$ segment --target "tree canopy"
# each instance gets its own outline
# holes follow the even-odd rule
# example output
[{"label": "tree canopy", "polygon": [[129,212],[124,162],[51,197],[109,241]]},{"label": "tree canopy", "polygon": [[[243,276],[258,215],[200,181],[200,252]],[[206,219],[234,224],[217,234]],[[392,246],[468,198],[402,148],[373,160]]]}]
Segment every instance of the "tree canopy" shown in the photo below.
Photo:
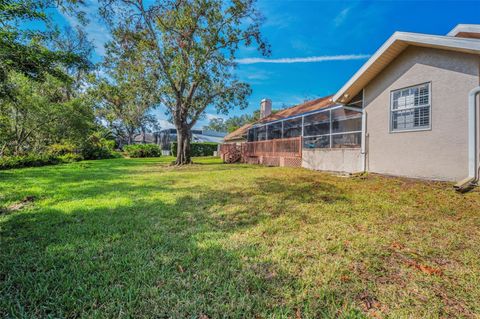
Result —
[{"label": "tree canopy", "polygon": [[[51,75],[65,81],[71,80],[65,72],[66,67],[86,68],[91,67],[88,59],[69,50],[55,50],[48,47],[47,42],[49,34],[54,31],[42,31],[35,29],[20,28],[19,24],[26,21],[39,21],[47,24],[51,23],[45,11],[48,7],[55,5],[54,1],[42,0],[37,1],[7,0],[0,0],[0,97],[4,98],[10,96],[10,88],[8,84],[8,75],[10,71],[18,72],[34,80],[44,80],[46,74]],[[75,1],[70,1],[65,4],[75,4]]]},{"label": "tree canopy", "polygon": [[177,129],[178,150],[176,163],[180,165],[190,163],[190,148],[191,130],[208,106],[212,106],[222,113],[226,113],[233,107],[247,107],[246,97],[252,92],[249,85],[238,80],[234,74],[235,56],[240,46],[256,45],[262,54],[269,55],[269,47],[261,35],[260,30],[261,16],[254,6],[255,0],[238,0],[226,2],[219,0],[174,0],[158,1],[147,7],[142,0],[103,0],[103,15],[110,25],[114,33],[122,39],[121,43],[127,47],[135,46],[150,67],[145,70],[152,73],[160,100]]},{"label": "tree canopy", "polygon": [[[0,157],[13,155],[17,156],[36,155],[47,152],[53,144],[68,144],[79,150],[86,147],[90,135],[101,128],[95,120],[93,101],[84,89],[92,65],[89,60],[92,50],[92,46],[80,29],[72,29],[60,30],[52,21],[46,10],[54,6],[65,11],[76,9],[77,1],[66,2],[45,0],[34,1],[24,0],[0,0]],[[25,24],[29,21],[43,22],[44,28],[30,28]]]}]

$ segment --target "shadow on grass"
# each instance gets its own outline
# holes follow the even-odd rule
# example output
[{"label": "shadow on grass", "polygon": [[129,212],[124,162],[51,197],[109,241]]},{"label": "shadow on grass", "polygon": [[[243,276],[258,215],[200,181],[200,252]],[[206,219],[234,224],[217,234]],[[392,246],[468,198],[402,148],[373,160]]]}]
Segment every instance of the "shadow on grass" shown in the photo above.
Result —
[{"label": "shadow on grass", "polygon": [[[302,282],[269,258],[262,248],[248,242],[232,242],[231,238],[233,234],[251,229],[266,219],[272,219],[287,213],[283,205],[268,206],[268,197],[275,196],[283,202],[300,203],[307,198],[328,203],[348,200],[342,192],[331,185],[317,183],[314,189],[303,183],[286,184],[281,178],[257,178],[252,189],[226,188],[222,190],[201,186],[177,188],[172,184],[137,186],[127,179],[122,182],[84,185],[75,190],[76,196],[105,195],[114,191],[133,196],[143,194],[131,204],[107,208],[76,209],[69,213],[56,209],[47,208],[11,215],[1,224],[0,281],[0,316],[50,317],[121,317],[194,318],[204,314],[210,318],[281,317],[292,317],[299,313],[306,317],[361,317],[337,291],[320,291],[316,296],[296,297],[302,293]],[[69,172],[69,177],[55,176],[57,182],[91,179],[108,181],[119,167],[113,165],[108,172],[97,170],[87,177],[78,172]],[[160,192],[179,192],[173,203],[158,199],[148,200],[148,196]]]}]

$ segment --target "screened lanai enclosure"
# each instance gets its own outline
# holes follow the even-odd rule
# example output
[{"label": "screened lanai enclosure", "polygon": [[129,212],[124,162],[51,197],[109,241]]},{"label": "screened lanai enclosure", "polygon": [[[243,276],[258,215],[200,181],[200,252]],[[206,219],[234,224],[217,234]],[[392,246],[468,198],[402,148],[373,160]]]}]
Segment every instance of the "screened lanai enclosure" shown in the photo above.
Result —
[{"label": "screened lanai enclosure", "polygon": [[248,132],[248,142],[252,142],[281,139],[285,139],[297,137],[303,137],[303,148],[322,148],[326,149],[331,148],[359,148],[361,144],[362,116],[361,109],[343,106],[336,106],[319,110],[268,123],[254,125]]},{"label": "screened lanai enclosure", "polygon": [[[337,105],[333,105],[320,109],[254,125],[247,132],[247,142],[240,144],[224,144],[220,149],[220,155],[229,161],[240,160],[247,163],[255,163],[277,166],[305,166],[313,168],[321,161],[323,166],[326,161],[343,163],[349,160],[343,157],[354,155],[353,162],[358,162],[362,138],[362,112],[361,107]],[[343,150],[340,155],[338,150]],[[330,168],[327,164],[326,169]]]}]

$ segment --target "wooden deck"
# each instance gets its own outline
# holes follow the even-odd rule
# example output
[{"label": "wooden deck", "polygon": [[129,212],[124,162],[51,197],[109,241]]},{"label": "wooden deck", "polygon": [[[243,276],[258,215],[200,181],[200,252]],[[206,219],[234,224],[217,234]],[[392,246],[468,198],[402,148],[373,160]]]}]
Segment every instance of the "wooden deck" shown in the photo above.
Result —
[{"label": "wooden deck", "polygon": [[230,144],[222,144],[220,147],[220,155],[225,162],[231,163],[232,153],[240,152],[241,156],[238,160],[244,163],[261,164],[272,166],[301,166],[302,156],[302,138],[300,137],[270,140],[251,142],[247,142],[239,144],[232,143]]}]

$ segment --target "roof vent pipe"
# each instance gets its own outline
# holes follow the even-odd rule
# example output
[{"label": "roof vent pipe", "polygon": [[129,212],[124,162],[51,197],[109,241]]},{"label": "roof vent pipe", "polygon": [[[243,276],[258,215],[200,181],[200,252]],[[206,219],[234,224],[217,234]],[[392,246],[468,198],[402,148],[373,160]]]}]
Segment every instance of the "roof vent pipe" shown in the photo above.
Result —
[{"label": "roof vent pipe", "polygon": [[468,112],[468,171],[468,177],[454,186],[457,191],[464,192],[469,190],[474,187],[477,183],[479,178],[478,155],[478,148],[477,136],[478,132],[477,121],[477,97],[480,93],[480,85],[470,91],[468,101],[469,101]]}]

